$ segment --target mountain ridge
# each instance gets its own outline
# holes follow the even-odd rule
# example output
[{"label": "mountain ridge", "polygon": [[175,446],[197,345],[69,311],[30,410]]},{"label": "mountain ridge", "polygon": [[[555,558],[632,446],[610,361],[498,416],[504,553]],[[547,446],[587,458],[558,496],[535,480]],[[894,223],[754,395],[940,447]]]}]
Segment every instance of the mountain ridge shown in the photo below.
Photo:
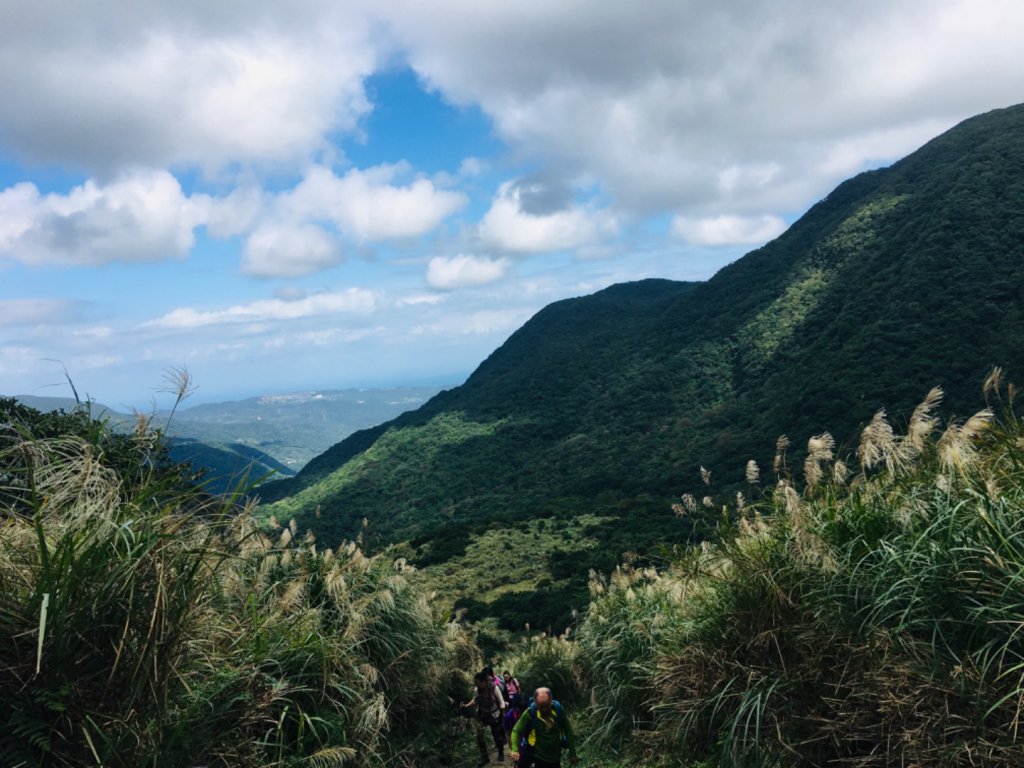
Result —
[{"label": "mountain ridge", "polygon": [[[797,465],[802,441],[826,429],[849,441],[879,408],[905,413],[935,384],[945,387],[947,414],[964,414],[975,405],[978,382],[997,363],[1013,374],[1024,369],[1024,161],[1024,107],[1016,106],[969,119],[888,168],[865,172],[839,185],[780,236],[697,284],[652,281],[614,286],[591,296],[557,302],[538,313],[481,364],[463,386],[437,395],[419,410],[335,445],[295,478],[266,487],[264,513],[297,520],[329,541],[361,535],[379,546],[403,542],[414,562],[435,566],[462,557],[487,530],[519,531],[537,516],[568,520],[587,512],[601,517],[586,531],[603,545],[595,552],[580,552],[568,575],[578,595],[588,567],[609,567],[625,549],[651,553],[654,542],[682,543],[701,533],[702,519],[673,519],[667,507],[684,489],[701,493],[698,467],[712,468],[718,493],[742,488],[746,460],[770,466],[777,434],[792,436]],[[549,575],[566,564],[561,555],[546,563]]]}]

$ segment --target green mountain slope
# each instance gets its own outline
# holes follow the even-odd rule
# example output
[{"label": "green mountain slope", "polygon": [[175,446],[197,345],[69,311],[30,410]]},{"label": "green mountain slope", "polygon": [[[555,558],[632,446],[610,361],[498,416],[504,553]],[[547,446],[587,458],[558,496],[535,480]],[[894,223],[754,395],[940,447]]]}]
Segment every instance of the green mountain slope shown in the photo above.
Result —
[{"label": "green mountain slope", "polygon": [[207,492],[221,494],[236,490],[241,486],[259,482],[271,476],[286,477],[293,475],[293,471],[265,452],[244,443],[210,443],[188,438],[169,438],[168,443],[169,458],[176,463],[187,463],[199,476],[198,480]]},{"label": "green mountain slope", "polygon": [[[378,428],[357,433],[314,460],[297,477],[266,487],[264,514],[296,518],[331,543],[357,534],[365,517],[369,543],[408,541],[413,560],[443,570],[496,530],[527,538],[536,534],[536,518],[554,518],[536,558],[503,562],[498,544],[495,567],[486,584],[466,584],[466,593],[487,593],[492,610],[521,617],[581,601],[587,568],[608,568],[626,548],[649,552],[652,542],[687,540],[694,522],[672,518],[667,504],[683,490],[697,491],[700,464],[713,470],[718,488],[740,483],[747,458],[770,463],[776,434],[787,432],[797,447],[822,429],[847,438],[879,408],[908,409],[933,385],[943,385],[949,410],[962,413],[974,405],[977,383],[994,363],[1015,374],[1024,369],[1024,107],[1018,106],[970,119],[889,168],[860,175],[844,183],[778,238],[698,284],[651,281],[615,286],[592,296],[555,303],[536,315],[478,368],[465,384]],[[546,606],[512,607],[530,589],[548,578],[554,591]],[[584,512],[594,516],[583,531],[557,532]]]}]

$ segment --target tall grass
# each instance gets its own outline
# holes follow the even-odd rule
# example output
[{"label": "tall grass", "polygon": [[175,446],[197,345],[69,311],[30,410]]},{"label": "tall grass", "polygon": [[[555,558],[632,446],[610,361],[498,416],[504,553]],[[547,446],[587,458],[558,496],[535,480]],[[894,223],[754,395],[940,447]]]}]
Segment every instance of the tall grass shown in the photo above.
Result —
[{"label": "tall grass", "polygon": [[[731,508],[718,544],[692,550],[661,573],[622,572],[607,582],[595,582],[596,596],[579,634],[579,655],[593,689],[597,727],[593,737],[606,748],[626,748],[636,754],[671,755],[679,765],[702,761],[723,766],[970,766],[1024,765],[1024,733],[1020,732],[1024,690],[1024,424],[1012,412],[1013,391],[996,378],[985,386],[997,419],[988,408],[963,423],[951,423],[940,435],[934,413],[942,393],[931,392],[900,435],[880,411],[863,433],[854,474],[833,455],[834,441],[826,433],[810,440],[802,483],[785,474],[785,458],[775,463],[781,472],[755,502]],[[752,486],[763,479],[750,471]]]},{"label": "tall grass", "polygon": [[565,635],[555,637],[540,634],[520,639],[519,646],[515,646],[500,661],[500,666],[495,667],[497,672],[507,669],[519,680],[526,702],[537,688],[544,687],[550,688],[556,699],[574,710],[586,703],[585,692],[581,681],[577,655],[577,645]]},{"label": "tall grass", "polygon": [[407,581],[407,566],[384,555],[368,559],[355,544],[324,550],[292,524],[261,530],[237,501],[212,498],[151,463],[155,438],[145,424],[135,436],[140,459],[128,474],[107,460],[100,443],[79,435],[37,439],[24,425],[8,424],[0,455],[0,500],[0,722],[0,764],[7,766],[125,766],[412,765],[435,751],[431,733],[448,715],[447,700],[465,691],[464,670],[478,666],[477,652],[458,626],[436,617],[426,597]]}]

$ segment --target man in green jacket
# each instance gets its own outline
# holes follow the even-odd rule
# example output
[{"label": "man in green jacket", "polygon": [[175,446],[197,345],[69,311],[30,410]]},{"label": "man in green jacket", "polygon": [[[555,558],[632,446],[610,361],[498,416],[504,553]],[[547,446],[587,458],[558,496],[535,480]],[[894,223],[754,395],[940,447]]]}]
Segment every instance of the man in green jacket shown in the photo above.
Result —
[{"label": "man in green jacket", "polygon": [[[549,688],[539,688],[534,695],[534,704],[523,712],[511,734],[511,758],[518,763],[518,768],[559,768],[563,749],[568,749],[571,764],[576,765],[577,759],[574,735],[570,721],[560,703],[555,701]],[[520,744],[524,739],[526,745],[520,750]]]}]

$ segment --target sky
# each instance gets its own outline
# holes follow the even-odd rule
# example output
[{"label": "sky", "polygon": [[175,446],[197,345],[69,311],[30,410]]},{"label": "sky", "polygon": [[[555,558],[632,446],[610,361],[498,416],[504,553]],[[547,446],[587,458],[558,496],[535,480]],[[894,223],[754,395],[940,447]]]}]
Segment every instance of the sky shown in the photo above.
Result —
[{"label": "sky", "polygon": [[298,390],[409,384],[456,385],[534,313],[554,301],[648,276],[697,281],[775,237],[846,177],[891,163],[969,116],[1024,101],[1024,4],[1017,0],[778,0],[606,0],[433,0],[299,0],[287,3],[252,0],[79,0],[75,3],[0,0],[0,365],[0,393],[67,396],[69,377],[80,393],[114,406],[143,407],[159,397],[167,369],[186,367],[198,386],[191,403]]}]

